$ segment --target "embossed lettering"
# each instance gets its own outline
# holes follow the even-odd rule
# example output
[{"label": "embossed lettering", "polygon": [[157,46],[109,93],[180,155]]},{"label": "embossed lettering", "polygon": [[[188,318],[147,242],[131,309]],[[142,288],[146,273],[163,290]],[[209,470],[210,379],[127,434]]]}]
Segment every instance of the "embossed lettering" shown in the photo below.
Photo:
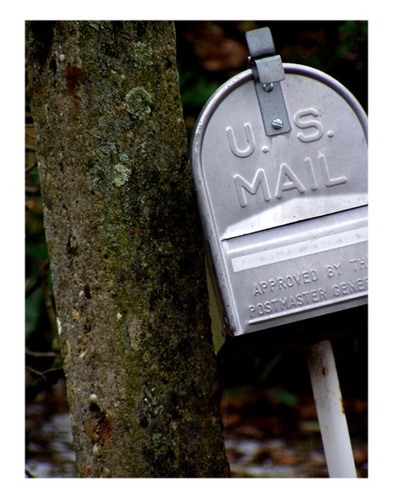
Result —
[{"label": "embossed lettering", "polygon": [[287,310],[328,300],[325,288],[316,288],[293,295],[283,296],[285,297],[272,298],[264,302],[249,305],[248,307],[251,319],[272,313],[278,313]]},{"label": "embossed lettering", "polygon": [[305,192],[305,188],[301,182],[295,174],[290,168],[287,164],[284,163],[280,165],[280,169],[277,183],[276,194],[276,198],[281,199],[283,191],[291,190],[292,189],[297,189],[300,194],[302,194]]},{"label": "embossed lettering", "polygon": [[[281,199],[285,191],[295,190],[302,195],[308,190],[315,191],[321,187],[333,187],[349,182],[346,176],[333,177],[330,172],[326,158],[323,153],[319,153],[317,166],[318,164],[320,168],[319,177],[319,185],[318,180],[312,159],[308,156],[303,160],[306,168],[306,173],[303,168],[301,179],[297,168],[296,172],[287,163],[282,163],[279,167],[276,184],[275,195],[276,199]],[[265,170],[263,169],[258,169],[251,183],[238,174],[234,175],[234,181],[240,205],[243,207],[247,207],[247,201],[246,194],[256,195],[260,187],[264,200],[267,202],[271,201],[272,197]]]},{"label": "embossed lettering", "polygon": [[366,276],[365,278],[361,278],[354,280],[343,282],[333,286],[333,293],[335,297],[349,295],[367,290],[368,288],[368,279]]},{"label": "embossed lettering", "polygon": [[301,132],[297,133],[297,138],[301,141],[306,143],[315,141],[319,140],[322,136],[324,131],[322,123],[320,121],[313,119],[308,119],[304,120],[303,118],[310,116],[317,117],[319,116],[319,112],[314,108],[308,108],[303,110],[299,110],[294,116],[294,121],[297,127],[301,129],[315,129],[311,134],[305,134]]},{"label": "embossed lettering", "polygon": [[[323,153],[319,153],[318,157],[320,169],[322,174],[322,178],[325,186],[327,187],[331,187],[346,183],[349,180],[344,176],[333,178],[331,176],[325,155]],[[314,167],[311,157],[307,157],[303,160],[308,170],[310,181],[310,186],[313,191],[318,190],[318,185]]]},{"label": "embossed lettering", "polygon": [[238,174],[234,176],[234,180],[239,201],[242,208],[247,206],[246,194],[244,193],[247,192],[252,195],[255,195],[260,186],[265,200],[266,201],[271,201],[271,196],[264,169],[259,169],[256,174],[251,184],[250,184],[242,177]]},{"label": "embossed lettering", "polygon": [[367,258],[365,257],[366,258],[361,258],[351,259],[350,262],[352,265],[354,273],[360,270],[367,270],[368,267],[367,262]]},{"label": "embossed lettering", "polygon": [[240,149],[234,134],[232,127],[226,127],[226,133],[231,151],[235,155],[238,157],[243,158],[250,156],[254,152],[255,148],[255,141],[251,125],[250,123],[245,123],[244,126],[247,144],[247,145],[244,149]]},{"label": "embossed lettering", "polygon": [[335,178],[332,178],[329,171],[325,155],[321,153],[318,155],[320,167],[322,172],[323,179],[326,187],[330,187],[346,183],[348,179],[344,176]]},{"label": "embossed lettering", "polygon": [[317,190],[318,186],[316,178],[313,164],[311,158],[307,157],[303,160],[309,173],[310,181],[310,186],[313,191]]},{"label": "embossed lettering", "polygon": [[336,276],[340,276],[341,274],[341,265],[339,262],[338,264],[328,265],[326,266],[327,276],[327,277],[331,278]]},{"label": "embossed lettering", "polygon": [[275,279],[271,278],[254,284],[254,296],[262,295],[269,291],[272,293],[294,287],[312,283],[318,281],[318,274],[315,269],[311,269],[306,271],[290,274],[284,276],[280,276]]}]

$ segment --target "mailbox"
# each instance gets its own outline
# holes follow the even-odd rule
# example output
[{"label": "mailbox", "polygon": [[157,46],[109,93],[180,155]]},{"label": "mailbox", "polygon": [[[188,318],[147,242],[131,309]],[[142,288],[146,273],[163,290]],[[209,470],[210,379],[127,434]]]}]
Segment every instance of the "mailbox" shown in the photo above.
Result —
[{"label": "mailbox", "polygon": [[191,147],[192,171],[216,289],[222,305],[224,320],[224,334],[235,336],[264,330],[273,327],[366,304],[368,291],[367,256],[368,227],[367,202],[367,118],[359,103],[345,87],[323,72],[297,64],[283,64],[275,52],[269,28],[246,33],[251,56],[251,67],[231,79],[219,88],[206,104],[195,127]]}]

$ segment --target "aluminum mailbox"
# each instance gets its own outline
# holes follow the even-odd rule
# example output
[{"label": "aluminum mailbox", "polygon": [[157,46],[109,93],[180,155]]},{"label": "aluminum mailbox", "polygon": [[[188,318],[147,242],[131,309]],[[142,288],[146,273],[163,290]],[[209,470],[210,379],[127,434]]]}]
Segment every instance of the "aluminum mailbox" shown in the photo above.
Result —
[{"label": "aluminum mailbox", "polygon": [[268,99],[273,85],[255,81],[255,69],[242,72],[220,87],[207,103],[200,116],[194,131],[191,148],[192,171],[202,220],[219,297],[223,307],[226,334],[240,335],[361,305],[367,303],[368,276],[367,271],[367,179],[367,118],[362,108],[350,92],[330,76],[309,67],[292,64],[282,64],[283,74],[278,76],[274,86],[281,89],[281,102],[286,114],[275,110],[274,100],[262,109],[259,93],[265,92]]}]

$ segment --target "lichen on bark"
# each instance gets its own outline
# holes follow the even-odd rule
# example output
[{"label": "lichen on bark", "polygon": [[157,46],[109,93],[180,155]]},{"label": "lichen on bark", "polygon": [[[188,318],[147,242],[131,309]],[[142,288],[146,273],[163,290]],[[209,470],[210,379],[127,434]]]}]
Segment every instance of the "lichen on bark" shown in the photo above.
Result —
[{"label": "lichen on bark", "polygon": [[26,39],[30,99],[38,140],[37,146],[44,210],[44,218],[67,386],[79,475],[83,477],[227,477],[229,472],[224,449],[215,361],[210,335],[202,240],[187,161],[187,146],[179,95],[173,24],[168,22],[64,22],[27,22]]}]

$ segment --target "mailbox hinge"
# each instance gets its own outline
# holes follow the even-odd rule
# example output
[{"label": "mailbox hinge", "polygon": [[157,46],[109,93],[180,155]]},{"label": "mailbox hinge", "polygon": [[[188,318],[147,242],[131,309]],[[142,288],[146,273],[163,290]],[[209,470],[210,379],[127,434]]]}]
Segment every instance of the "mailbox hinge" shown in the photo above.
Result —
[{"label": "mailbox hinge", "polygon": [[266,27],[246,32],[246,38],[250,54],[249,62],[253,73],[254,82],[263,120],[265,131],[268,136],[273,136],[289,132],[291,129],[286,106],[280,82],[286,79],[280,55],[275,55],[275,49],[270,29]]}]

